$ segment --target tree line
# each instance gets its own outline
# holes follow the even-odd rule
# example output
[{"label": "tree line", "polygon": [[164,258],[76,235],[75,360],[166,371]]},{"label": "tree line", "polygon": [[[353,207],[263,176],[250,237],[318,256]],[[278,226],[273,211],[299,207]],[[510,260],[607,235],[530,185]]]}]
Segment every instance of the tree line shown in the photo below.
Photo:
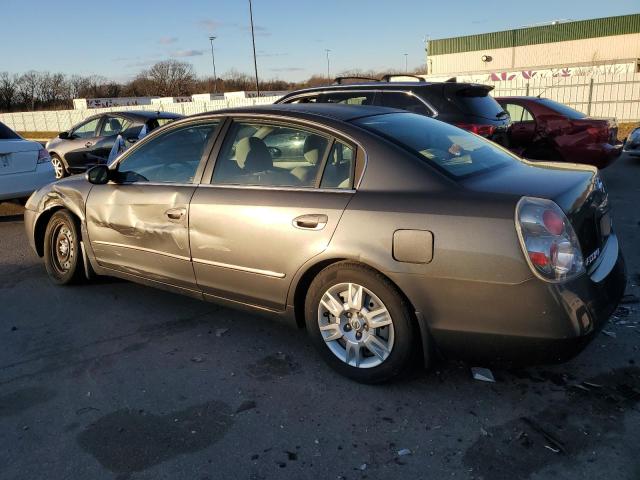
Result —
[{"label": "tree line", "polygon": [[[71,109],[73,98],[148,97],[152,96],[169,97],[188,96],[198,93],[205,93],[255,90],[255,77],[232,69],[220,78],[207,77],[201,78],[197,77],[190,63],[173,60],[159,62],[135,76],[131,81],[120,83],[98,75],[83,76],[37,71],[31,71],[21,74],[14,74],[7,72],[0,72],[0,112],[47,110]],[[321,75],[314,75],[301,82],[292,82],[276,79],[260,81],[260,90],[265,91],[279,91],[325,85],[333,81]],[[378,78],[385,72],[350,70],[338,75],[359,75]],[[414,74],[423,69],[417,69]]]}]

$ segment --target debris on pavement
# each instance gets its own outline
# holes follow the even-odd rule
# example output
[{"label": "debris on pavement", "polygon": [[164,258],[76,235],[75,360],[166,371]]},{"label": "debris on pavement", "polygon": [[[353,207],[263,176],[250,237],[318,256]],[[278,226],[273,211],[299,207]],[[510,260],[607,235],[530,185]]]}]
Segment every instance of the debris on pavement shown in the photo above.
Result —
[{"label": "debris on pavement", "polygon": [[215,336],[217,337],[221,337],[230,329],[226,328],[219,328],[215,330]]},{"label": "debris on pavement", "polygon": [[545,445],[544,447],[550,450],[554,453],[560,453],[560,449],[552,447],[553,446]]},{"label": "debris on pavement", "polygon": [[367,469],[367,465],[368,464],[364,463],[362,464],[358,467],[359,469],[359,470],[363,471]]},{"label": "debris on pavement", "polygon": [[491,370],[481,367],[472,367],[471,370],[473,379],[480,381],[489,382],[495,383],[495,379]]},{"label": "debris on pavement", "polygon": [[191,360],[192,362],[197,363],[201,363],[205,360],[203,355],[197,355],[191,358]]},{"label": "debris on pavement", "polygon": [[413,454],[411,453],[413,452],[409,449],[405,448],[398,450],[397,455],[400,456],[405,456]]},{"label": "debris on pavement", "polygon": [[256,408],[256,402],[252,400],[247,400],[242,402],[235,412],[236,414],[249,410]]},{"label": "debris on pavement", "polygon": [[617,334],[614,332],[602,329],[602,333],[608,336],[613,338],[617,338]]}]

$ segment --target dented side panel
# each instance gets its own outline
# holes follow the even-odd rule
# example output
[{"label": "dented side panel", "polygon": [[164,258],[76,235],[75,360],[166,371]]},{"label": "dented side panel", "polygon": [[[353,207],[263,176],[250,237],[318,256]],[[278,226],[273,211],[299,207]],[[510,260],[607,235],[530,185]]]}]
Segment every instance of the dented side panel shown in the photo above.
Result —
[{"label": "dented side panel", "polygon": [[86,212],[88,234],[93,251],[100,266],[150,278],[150,279],[186,288],[195,288],[195,279],[190,256],[188,229],[189,202],[196,187],[191,186],[142,184],[120,184],[95,185],[88,196]]}]

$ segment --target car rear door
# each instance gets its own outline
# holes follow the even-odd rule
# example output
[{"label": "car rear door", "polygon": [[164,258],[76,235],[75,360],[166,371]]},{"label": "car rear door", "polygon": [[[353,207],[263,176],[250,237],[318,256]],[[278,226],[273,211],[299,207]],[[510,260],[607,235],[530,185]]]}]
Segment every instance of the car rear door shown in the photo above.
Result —
[{"label": "car rear door", "polygon": [[512,122],[509,132],[510,147],[518,147],[525,148],[533,142],[536,132],[536,124],[535,119],[531,111],[521,104],[513,102],[507,102],[502,104],[503,108],[508,112],[511,118]]},{"label": "car rear door", "polygon": [[189,203],[199,180],[216,133],[218,124],[217,120],[200,121],[180,125],[146,141],[123,155],[117,166],[117,181],[92,187],[86,203],[86,213],[88,234],[91,246],[99,264],[104,267],[197,292],[191,260],[188,231]]},{"label": "car rear door", "polygon": [[[202,184],[197,187],[190,206],[189,232],[194,269],[198,285],[208,297],[221,298],[275,310],[284,310],[288,290],[294,275],[303,264],[326,249],[345,208],[355,191],[353,185],[356,168],[356,145],[348,140],[340,139],[304,124],[257,119],[236,119],[230,125],[224,139],[220,142],[205,173]],[[276,139],[277,135],[278,151],[288,153],[280,158],[272,146]]]}]

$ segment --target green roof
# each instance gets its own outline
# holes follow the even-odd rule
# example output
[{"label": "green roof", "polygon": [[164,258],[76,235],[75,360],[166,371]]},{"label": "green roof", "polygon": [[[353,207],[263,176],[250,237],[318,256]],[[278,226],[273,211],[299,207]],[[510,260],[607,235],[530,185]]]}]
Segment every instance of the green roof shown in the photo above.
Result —
[{"label": "green roof", "polygon": [[435,55],[505,48],[600,37],[636,33],[640,33],[640,13],[627,15],[569,22],[489,33],[433,40],[428,42],[429,55]]}]

